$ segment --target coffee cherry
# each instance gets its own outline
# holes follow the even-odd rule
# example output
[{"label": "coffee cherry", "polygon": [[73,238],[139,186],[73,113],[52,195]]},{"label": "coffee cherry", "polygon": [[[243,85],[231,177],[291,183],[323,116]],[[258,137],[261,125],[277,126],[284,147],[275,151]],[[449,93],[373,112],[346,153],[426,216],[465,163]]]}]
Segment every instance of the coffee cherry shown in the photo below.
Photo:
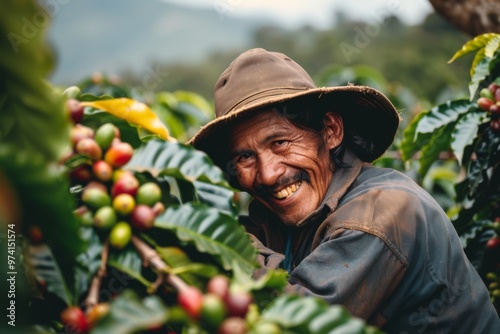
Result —
[{"label": "coffee cherry", "polygon": [[500,237],[496,236],[491,238],[487,241],[486,248],[491,249],[495,249],[499,247],[500,245]]},{"label": "coffee cherry", "polygon": [[102,191],[103,192],[107,193],[107,188],[105,184],[101,182],[96,180],[91,180],[85,187],[85,189],[96,188]]},{"label": "coffee cherry", "polygon": [[63,310],[60,315],[61,321],[64,325],[66,329],[66,332],[73,333],[87,333],[89,329],[89,325],[85,315],[83,311],[77,306],[72,306]]},{"label": "coffee cherry", "polygon": [[202,304],[203,297],[202,293],[197,287],[190,286],[178,292],[177,301],[180,306],[185,310],[188,315],[194,319],[198,319],[200,315]]},{"label": "coffee cherry", "polygon": [[103,150],[105,150],[109,148],[112,142],[115,137],[117,128],[114,124],[110,123],[105,123],[98,128],[95,133],[94,139],[100,146]]},{"label": "coffee cherry", "polygon": [[494,97],[495,101],[500,101],[500,87],[499,87],[495,90]]},{"label": "coffee cherry", "polygon": [[71,142],[73,147],[76,147],[77,143],[82,139],[87,138],[93,138],[94,134],[94,132],[91,128],[84,126],[80,124],[77,124],[77,125],[71,128],[70,131],[70,136]]},{"label": "coffee cherry", "polygon": [[227,311],[223,301],[220,297],[214,294],[207,294],[203,295],[201,308],[200,315],[200,319],[203,324],[210,328],[217,328],[226,317]]},{"label": "coffee cherry", "polygon": [[161,200],[162,194],[161,188],[154,182],[147,182],[142,185],[138,188],[137,195],[137,204],[144,204],[152,207],[153,205]]},{"label": "coffee cherry", "polygon": [[80,123],[83,118],[84,112],[84,108],[81,104],[81,102],[75,99],[70,99],[66,100],[66,107],[73,123],[76,124]]},{"label": "coffee cherry", "polygon": [[78,99],[80,96],[81,95],[81,91],[79,87],[77,86],[70,86],[65,89],[62,94],[66,99]]},{"label": "coffee cherry", "polygon": [[133,176],[125,176],[120,178],[114,183],[112,187],[111,192],[112,197],[115,197],[121,194],[125,193],[130,195],[134,197],[136,196],[138,189],[140,185],[139,181]]},{"label": "coffee cherry", "polygon": [[121,222],[117,223],[112,229],[109,235],[109,242],[112,247],[119,249],[123,248],[130,242],[132,234],[132,230],[130,226],[127,222]]},{"label": "coffee cherry", "polygon": [[69,176],[70,180],[76,183],[85,183],[91,180],[92,179],[92,175],[91,166],[86,164],[83,164],[76,167],[72,170],[70,171]]},{"label": "coffee cherry", "polygon": [[91,138],[82,138],[76,145],[76,151],[80,154],[88,156],[92,161],[96,161],[101,159],[102,157],[102,150],[95,140]]},{"label": "coffee cherry", "polygon": [[78,221],[82,226],[92,226],[93,222],[93,218],[92,213],[86,206],[81,206],[74,211],[74,215]]},{"label": "coffee cherry", "polygon": [[125,193],[124,193],[117,195],[113,200],[113,207],[117,213],[124,215],[127,215],[131,213],[135,206],[135,201],[134,197],[129,194]]},{"label": "coffee cherry", "polygon": [[484,97],[489,99],[493,101],[494,99],[494,95],[488,88],[484,88],[480,90],[480,97]]},{"label": "coffee cherry", "polygon": [[239,317],[229,317],[222,322],[218,329],[218,334],[244,334],[248,332],[248,328],[246,323],[245,320]]},{"label": "coffee cherry", "polygon": [[495,94],[496,91],[499,86],[499,85],[493,82],[494,83],[491,83],[488,87],[488,88],[492,94]]},{"label": "coffee cherry", "polygon": [[491,119],[496,119],[500,118],[500,105],[497,104],[493,104],[489,109],[489,111],[491,115]]},{"label": "coffee cherry", "polygon": [[146,230],[151,229],[154,225],[155,220],[156,216],[151,208],[145,205],[140,204],[135,207],[132,212],[130,217],[130,221],[133,227],[139,230]]},{"label": "coffee cherry", "polygon": [[492,131],[496,134],[499,134],[500,132],[500,119],[495,119],[497,120],[492,120],[490,123],[490,127]]},{"label": "coffee cherry", "polygon": [[226,304],[228,311],[229,316],[234,317],[239,317],[244,318],[248,311],[249,307],[253,300],[253,298],[251,294],[245,291],[230,291],[228,295],[225,299]]},{"label": "coffee cherry", "polygon": [[99,303],[93,306],[87,310],[86,314],[86,318],[90,328],[94,327],[98,321],[109,313],[109,305],[110,304],[102,302],[104,303]]},{"label": "coffee cherry", "polygon": [[94,216],[94,225],[98,228],[106,230],[110,229],[115,225],[117,221],[117,217],[115,212],[111,206],[103,206],[97,210]]},{"label": "coffee cherry", "polygon": [[498,280],[498,276],[493,272],[489,272],[486,274],[486,278],[491,281],[495,281]]},{"label": "coffee cherry", "polygon": [[134,177],[134,174],[131,172],[127,170],[121,169],[115,169],[113,173],[113,178],[112,176],[113,183],[116,183],[120,178],[130,176]]},{"label": "coffee cherry", "polygon": [[109,206],[111,204],[111,200],[107,192],[95,187],[89,188],[85,187],[82,193],[82,200],[85,204],[87,206],[92,209],[97,209],[105,206]]},{"label": "coffee cherry", "polygon": [[494,102],[488,98],[484,97],[480,97],[477,102],[477,103],[479,107],[480,108],[485,111],[488,111],[493,104],[494,106]]},{"label": "coffee cherry", "polygon": [[253,328],[253,332],[261,334],[278,334],[282,333],[280,326],[274,323],[264,322],[263,322],[256,324]]},{"label": "coffee cherry", "polygon": [[216,275],[212,277],[211,277],[207,284],[206,288],[206,292],[209,293],[214,294],[220,297],[221,299],[226,300],[229,293],[229,291],[230,281],[228,277],[223,275]]},{"label": "coffee cherry", "polygon": [[110,181],[113,175],[113,169],[110,164],[103,160],[99,160],[95,162],[94,163],[92,167],[94,176],[99,180],[105,182]]},{"label": "coffee cherry", "polygon": [[44,238],[43,239],[43,234],[40,228],[41,227],[39,227],[35,225],[31,225],[28,229],[28,230],[27,234],[30,241],[33,245],[38,245],[42,243]]},{"label": "coffee cherry", "polygon": [[118,168],[124,166],[128,162],[129,162],[133,155],[134,151],[133,147],[129,144],[125,142],[119,142],[119,143],[112,145],[107,151],[104,158],[107,162],[111,164],[114,168]]}]

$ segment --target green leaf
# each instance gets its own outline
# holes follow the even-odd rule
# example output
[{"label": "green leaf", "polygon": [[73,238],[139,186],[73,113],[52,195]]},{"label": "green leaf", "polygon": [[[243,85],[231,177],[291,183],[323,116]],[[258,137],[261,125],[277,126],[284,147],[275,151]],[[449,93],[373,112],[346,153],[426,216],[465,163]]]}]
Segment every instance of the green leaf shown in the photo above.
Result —
[{"label": "green leaf", "polygon": [[297,295],[282,295],[275,300],[269,307],[263,310],[260,321],[263,323],[273,323],[277,324],[287,332],[292,333],[318,334],[337,333],[364,333],[368,332],[377,333],[381,333],[380,331],[368,325],[362,320],[351,316],[341,305],[328,305],[324,300],[314,297],[301,297]]},{"label": "green leaf", "polygon": [[186,110],[186,114],[191,115],[196,121],[201,122],[208,121],[213,115],[213,108],[211,104],[204,98],[200,95],[196,93],[188,91],[179,90],[174,92],[174,96],[176,97],[179,104],[193,107]]},{"label": "green leaf", "polygon": [[249,273],[256,267],[256,255],[255,250],[245,230],[234,218],[215,209],[199,204],[190,203],[178,206],[171,206],[161,215],[157,219],[154,227],[174,230],[180,240],[194,243],[198,251],[209,254],[216,255],[225,270],[231,270],[233,261],[237,261],[244,272]]},{"label": "green leaf", "polygon": [[50,248],[46,245],[40,245],[38,246],[31,246],[29,250],[29,261],[37,278],[43,280],[46,284],[47,290],[58,297],[67,305],[73,305],[73,299],[65,279],[58,265]]},{"label": "green leaf", "polygon": [[418,124],[422,118],[427,114],[428,112],[421,112],[414,117],[408,126],[404,129],[401,143],[400,148],[403,160],[407,161],[412,158],[414,154],[420,150],[430,138],[432,134],[420,134],[417,137],[416,131]]},{"label": "green leaf", "polygon": [[137,272],[140,272],[142,268],[142,260],[140,256],[130,242],[125,248],[119,250],[115,250],[111,249],[109,256],[109,261],[113,261],[122,266],[128,268]]},{"label": "green leaf", "polygon": [[424,177],[427,173],[429,169],[439,158],[440,152],[449,150],[450,146],[451,139],[451,135],[453,130],[453,124],[449,124],[436,131],[430,139],[428,143],[421,149],[421,155],[419,159],[420,166],[418,172],[421,177]]},{"label": "green leaf", "polygon": [[485,56],[489,58],[493,58],[500,46],[500,35],[498,34],[497,34],[491,38],[487,43],[484,49]]},{"label": "green leaf", "polygon": [[229,187],[222,171],[210,161],[206,154],[197,150],[190,146],[179,143],[172,143],[156,140],[151,140],[144,146],[136,150],[132,159],[126,166],[129,169],[133,169],[138,171],[147,170],[154,175],[158,175],[163,170],[168,169],[178,171],[178,174],[173,176],[192,182],[197,180],[218,185],[225,187]]},{"label": "green leaf", "polygon": [[132,290],[126,290],[116,298],[110,305],[110,311],[104,318],[100,320],[92,330],[92,334],[107,334],[111,333],[118,334],[128,334],[137,333],[138,331],[156,327],[166,323],[168,316],[168,310],[158,296],[149,296],[141,300]]},{"label": "green leaf", "polygon": [[52,51],[45,41],[48,24],[28,27],[28,18],[32,18],[45,11],[37,1],[3,3],[0,15],[0,33],[4,38],[0,39],[0,76],[2,80],[0,87],[0,143],[15,145],[18,149],[41,154],[49,161],[58,160],[69,142],[69,135],[70,123],[63,105],[63,98],[46,80],[54,66],[54,59]]},{"label": "green leaf", "polygon": [[[155,246],[156,250],[160,256],[165,262],[168,266],[175,269],[178,268],[185,268],[193,263],[187,254],[182,248],[176,247],[161,247]],[[178,274],[186,283],[192,285],[196,285],[200,284],[199,280],[195,274],[200,274],[196,269],[195,271],[191,271],[179,273]],[[206,265],[209,273],[215,275],[214,267]]]},{"label": "green leaf", "polygon": [[72,269],[76,256],[83,251],[84,245],[77,232],[77,223],[73,215],[75,205],[69,192],[69,182],[63,173],[54,165],[50,165],[41,153],[24,151],[18,151],[14,145],[0,145],[0,169],[7,177],[15,191],[13,198],[17,200],[22,210],[23,233],[32,225],[38,226],[43,231],[44,239],[51,248],[58,262],[63,268],[66,279],[73,277]]},{"label": "green leaf", "polygon": [[70,123],[63,105],[63,99],[45,82],[39,80],[37,90],[30,91],[29,83],[20,83],[12,78],[2,75],[3,79],[10,84],[2,89],[9,93],[5,101],[0,114],[0,142],[15,145],[19,151],[35,152],[42,155],[49,161],[58,161],[69,146]]},{"label": "green leaf", "polygon": [[466,147],[472,144],[477,139],[479,126],[485,121],[486,117],[486,112],[471,112],[460,118],[452,132],[452,136],[451,147],[459,163],[463,164],[464,155],[464,151]]},{"label": "green leaf", "polygon": [[497,39],[500,35],[493,33],[487,33],[478,36],[464,44],[460,50],[456,52],[453,56],[447,63],[451,63],[455,60],[469,53],[483,48],[493,39]]},{"label": "green leaf", "polygon": [[168,126],[171,131],[172,135],[179,139],[179,141],[186,141],[194,134],[193,131],[210,120],[213,116],[213,108],[205,99],[196,93],[184,91],[177,91],[173,93],[169,92],[161,92],[155,95],[156,99],[151,108],[161,117]]},{"label": "green leaf", "polygon": [[101,264],[101,256],[103,248],[103,244],[101,241],[94,228],[80,226],[80,235],[86,244],[85,252],[81,253],[77,258],[78,265],[75,271],[75,295],[78,297],[86,293],[94,276],[97,272]]},{"label": "green leaf", "polygon": [[489,66],[491,59],[487,58],[484,58],[478,62],[473,69],[473,74],[472,72],[471,80],[469,83],[469,87],[470,99],[473,100],[476,93],[480,84],[488,77],[489,73]]},{"label": "green leaf", "polygon": [[135,270],[132,268],[126,266],[116,261],[110,260],[107,262],[109,266],[113,267],[118,270],[126,274],[136,280],[142,284],[148,289],[152,288],[153,286],[152,282],[149,281],[143,277],[140,273],[140,271]]},{"label": "green leaf", "polygon": [[234,195],[233,190],[229,185],[226,180],[223,172],[216,166],[212,162],[205,153],[199,151],[190,146],[178,143],[172,143],[156,140],[151,140],[145,145],[136,150],[130,162],[126,165],[127,169],[131,169],[137,171],[147,171],[154,176],[168,176],[177,180],[178,185],[183,201],[201,201],[233,215],[237,214],[233,200]]},{"label": "green leaf", "polygon": [[471,107],[476,105],[476,104],[467,100],[456,100],[454,101],[448,101],[445,103],[437,106],[433,108],[418,120],[418,124],[414,134],[417,136],[414,140],[418,140],[418,135],[422,133],[433,133],[437,130],[447,125],[456,121],[461,114],[468,112]]}]

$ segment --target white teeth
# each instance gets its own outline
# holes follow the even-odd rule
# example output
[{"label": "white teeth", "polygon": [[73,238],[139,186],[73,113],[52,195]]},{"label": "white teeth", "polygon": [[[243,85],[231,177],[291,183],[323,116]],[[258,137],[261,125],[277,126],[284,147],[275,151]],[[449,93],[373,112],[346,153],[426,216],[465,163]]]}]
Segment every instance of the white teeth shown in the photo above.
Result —
[{"label": "white teeth", "polygon": [[287,198],[289,197],[299,189],[301,182],[294,184],[283,189],[275,193],[275,197],[279,199]]}]

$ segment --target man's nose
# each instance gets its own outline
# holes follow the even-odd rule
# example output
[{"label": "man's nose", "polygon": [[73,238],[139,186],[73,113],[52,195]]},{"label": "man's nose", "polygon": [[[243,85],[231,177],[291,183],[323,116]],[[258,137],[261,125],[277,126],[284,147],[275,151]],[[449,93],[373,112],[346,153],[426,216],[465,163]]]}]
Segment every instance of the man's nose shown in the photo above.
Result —
[{"label": "man's nose", "polygon": [[282,163],[281,160],[274,155],[260,155],[257,160],[257,175],[256,180],[259,185],[270,186],[274,185],[277,181],[279,177],[285,173],[285,167]]}]

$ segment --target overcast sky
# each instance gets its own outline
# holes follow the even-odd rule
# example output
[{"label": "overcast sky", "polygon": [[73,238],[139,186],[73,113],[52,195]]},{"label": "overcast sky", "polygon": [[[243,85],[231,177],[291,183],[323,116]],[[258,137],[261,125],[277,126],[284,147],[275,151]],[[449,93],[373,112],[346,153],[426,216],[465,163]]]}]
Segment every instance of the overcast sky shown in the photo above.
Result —
[{"label": "overcast sky", "polygon": [[162,0],[168,2],[205,8],[212,8],[219,13],[222,19],[227,16],[233,17],[263,15],[271,16],[290,27],[296,27],[305,24],[309,24],[318,27],[327,27],[331,25],[333,11],[340,11],[352,18],[368,21],[386,17],[388,12],[398,16],[403,21],[409,24],[419,24],[433,9],[428,0],[304,0]]}]

